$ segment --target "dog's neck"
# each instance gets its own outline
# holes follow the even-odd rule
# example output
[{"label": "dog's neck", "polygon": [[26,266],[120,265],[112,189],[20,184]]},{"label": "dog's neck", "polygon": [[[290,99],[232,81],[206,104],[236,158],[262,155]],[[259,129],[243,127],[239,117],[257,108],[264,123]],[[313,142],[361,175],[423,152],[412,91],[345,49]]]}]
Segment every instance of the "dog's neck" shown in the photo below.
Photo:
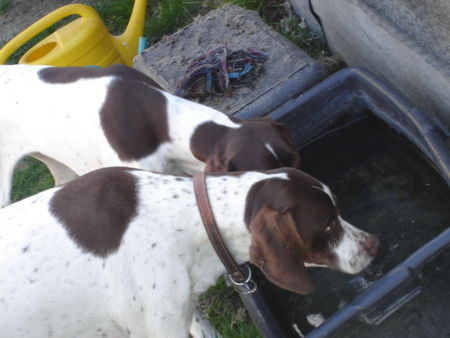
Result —
[{"label": "dog's neck", "polygon": [[[269,177],[267,174],[255,172],[250,172],[237,176],[207,176],[207,186],[211,207],[218,227],[221,235],[228,249],[235,260],[239,265],[249,261],[249,250],[251,242],[251,235],[244,221],[244,213],[246,205],[247,194],[253,184]],[[206,231],[202,226],[198,235],[198,239],[197,248],[200,248],[195,257],[192,273],[197,283],[193,288],[194,292],[199,294],[216,283],[218,277],[225,272],[225,268],[220,261],[217,255],[209,241]],[[207,270],[209,275],[204,274]]]},{"label": "dog's neck", "polygon": [[194,156],[201,161],[206,162],[206,159],[211,156],[214,151],[218,151],[226,142],[227,135],[234,129],[228,126],[211,121],[202,124],[195,129],[191,139],[191,150]]},{"label": "dog's neck", "polygon": [[[196,297],[216,283],[219,276],[226,271],[213,248],[202,222],[195,197],[192,178],[161,175],[145,171],[133,171],[138,178],[138,187],[139,213],[129,227],[123,248],[125,256],[134,257],[142,256],[142,250],[147,251],[154,257],[153,250],[157,253],[157,257],[162,257],[161,263],[176,270],[176,266],[187,267],[192,282],[191,289]],[[240,176],[208,176],[206,180],[209,198],[216,221],[223,238],[234,258],[239,264],[248,261],[249,257],[250,234],[244,221],[244,212],[247,193],[253,183],[259,180],[266,175],[259,173],[246,173]],[[169,256],[177,259],[169,261]]]},{"label": "dog's neck", "polygon": [[[127,232],[129,237],[133,237],[133,246],[127,246],[128,255],[136,257],[143,248],[150,250],[159,250],[159,255],[165,257],[170,252],[170,257],[176,257],[176,261],[163,263],[175,266],[180,263],[188,268],[193,284],[191,288],[195,297],[199,295],[217,282],[218,277],[226,271],[213,248],[202,222],[195,197],[192,179],[160,175],[144,171],[136,171],[136,175],[140,177],[139,197],[141,210],[134,223]],[[249,260],[249,249],[251,241],[251,235],[244,221],[244,213],[248,191],[257,182],[281,174],[267,174],[256,172],[248,172],[238,175],[227,175],[221,176],[209,175],[206,179],[209,198],[218,228],[230,252],[239,265]],[[155,233],[165,234],[160,238],[166,238],[168,243],[155,242]],[[163,224],[164,227],[154,228],[158,224]]]},{"label": "dog's neck", "polygon": [[[227,130],[241,127],[241,125],[232,121],[227,115],[212,108],[165,93],[164,94],[167,98],[167,108],[170,113],[168,117],[169,132],[172,146],[170,152],[172,152],[172,157],[177,159],[177,162],[182,162],[182,159],[186,159],[185,167],[181,168],[186,174],[192,174],[199,171],[203,171],[204,167],[204,163],[210,152],[215,146],[218,141],[225,135]],[[192,163],[193,156],[198,161],[198,165],[194,168],[189,167]]]},{"label": "dog's neck", "polygon": [[[249,260],[250,234],[243,220],[247,192],[252,184],[250,180],[245,182],[238,177],[228,176],[209,176],[206,180],[207,187],[211,208],[222,238],[231,254],[239,265]],[[215,283],[220,275],[225,272],[225,268],[222,264],[209,239],[202,223],[199,231],[195,236],[197,240],[196,247],[200,249],[195,255],[194,264],[192,268],[192,273],[197,284],[193,288],[195,293],[199,294]]]}]

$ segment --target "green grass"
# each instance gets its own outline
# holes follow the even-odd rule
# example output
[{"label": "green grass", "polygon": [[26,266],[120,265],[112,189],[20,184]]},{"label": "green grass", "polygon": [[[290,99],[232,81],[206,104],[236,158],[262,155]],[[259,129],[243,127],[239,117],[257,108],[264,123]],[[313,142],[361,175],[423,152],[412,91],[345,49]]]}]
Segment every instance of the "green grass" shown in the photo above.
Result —
[{"label": "green grass", "polygon": [[[9,7],[12,1],[13,0],[0,0],[0,15],[4,13]],[[0,41],[0,48],[2,48],[4,44],[5,45],[7,41]]]},{"label": "green grass", "polygon": [[297,16],[291,15],[271,24],[277,31],[283,35],[300,48],[305,51],[314,58],[317,58],[322,55],[326,47],[325,46],[319,37],[312,33],[310,29],[301,25],[301,19]]},{"label": "green grass", "polygon": [[201,1],[173,0],[162,0],[157,3],[150,1],[148,11],[150,16],[146,22],[144,34],[152,44],[153,43],[160,40],[162,36],[173,33],[178,29],[185,26],[193,21],[193,18],[197,15],[206,11]]},{"label": "green grass", "polygon": [[13,176],[12,194],[11,197],[13,202],[15,202],[42,191],[50,188],[54,186],[54,182],[52,177],[46,166],[41,162],[31,157],[25,157],[18,164]]},{"label": "green grass", "polygon": [[12,0],[0,0],[0,15],[5,12],[7,8],[11,5]]},{"label": "green grass", "polygon": [[92,3],[92,5],[99,14],[109,31],[113,34],[117,35],[123,33],[128,23],[132,10],[133,6],[133,2],[129,0],[97,0]]},{"label": "green grass", "polygon": [[223,278],[220,278],[219,282],[208,290],[201,296],[200,301],[201,307],[205,316],[211,323],[221,334],[225,338],[252,338],[261,337],[242,304],[239,297],[233,288],[226,286]]},{"label": "green grass", "polygon": [[[147,18],[144,30],[144,34],[151,43],[158,41],[163,35],[171,34],[178,29],[192,22],[194,16],[200,13],[204,8],[204,1],[180,0],[160,0],[158,1],[150,0],[147,5]],[[114,34],[120,34],[125,30],[132,12],[133,4],[132,0],[98,0],[93,2],[92,6],[96,9],[110,32]]]}]

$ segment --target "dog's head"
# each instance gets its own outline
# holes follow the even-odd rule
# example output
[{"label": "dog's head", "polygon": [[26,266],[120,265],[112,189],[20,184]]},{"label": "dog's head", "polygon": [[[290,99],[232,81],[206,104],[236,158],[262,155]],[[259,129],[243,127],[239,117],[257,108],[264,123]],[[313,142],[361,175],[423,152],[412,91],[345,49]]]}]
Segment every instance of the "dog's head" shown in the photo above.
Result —
[{"label": "dog's head", "polygon": [[251,234],[250,261],[261,269],[268,279],[282,288],[302,294],[307,294],[313,291],[313,284],[304,266],[317,265],[324,266],[347,273],[354,274],[359,272],[368,266],[376,254],[379,242],[377,237],[358,229],[347,222],[340,216],[335,199],[329,188],[316,179],[296,169],[284,168],[273,172],[286,173],[288,179],[274,178],[261,181],[253,185],[248,194],[245,215],[245,219]]},{"label": "dog's head", "polygon": [[[298,167],[300,162],[299,156],[286,125],[266,118],[238,121],[240,128],[229,128],[216,125],[211,122],[206,123],[198,129],[197,134],[194,139],[192,149],[197,158],[206,162],[205,172],[227,172],[234,171],[267,170],[283,167]],[[208,150],[201,149],[208,148]]]}]

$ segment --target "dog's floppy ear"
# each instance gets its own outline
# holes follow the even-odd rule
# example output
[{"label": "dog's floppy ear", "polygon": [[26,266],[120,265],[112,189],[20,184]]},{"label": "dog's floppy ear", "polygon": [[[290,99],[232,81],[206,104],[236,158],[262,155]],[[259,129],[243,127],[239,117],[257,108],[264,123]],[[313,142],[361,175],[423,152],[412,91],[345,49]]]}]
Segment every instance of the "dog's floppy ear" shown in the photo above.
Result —
[{"label": "dog's floppy ear", "polygon": [[222,142],[218,142],[213,149],[209,154],[207,159],[206,160],[206,165],[205,172],[225,172],[229,171],[228,168],[227,162],[225,158],[225,152],[224,148],[225,148]]},{"label": "dog's floppy ear", "polygon": [[310,294],[313,290],[313,285],[311,280],[304,267],[304,253],[303,244],[290,211],[283,213],[274,210],[268,207],[262,207],[250,222],[249,228],[251,233],[250,262],[259,267],[268,279],[279,287],[301,294]]},{"label": "dog's floppy ear", "polygon": [[243,166],[246,162],[243,163],[242,159],[243,158],[239,159],[235,152],[226,151],[224,142],[220,141],[215,146],[211,152],[210,152],[206,161],[206,165],[205,172],[226,172],[242,170]]}]

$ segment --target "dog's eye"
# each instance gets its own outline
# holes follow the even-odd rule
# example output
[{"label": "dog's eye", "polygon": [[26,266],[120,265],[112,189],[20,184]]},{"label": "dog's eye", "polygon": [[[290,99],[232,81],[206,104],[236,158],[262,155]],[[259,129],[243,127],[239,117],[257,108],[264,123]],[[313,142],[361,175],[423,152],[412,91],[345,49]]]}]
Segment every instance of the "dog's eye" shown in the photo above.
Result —
[{"label": "dog's eye", "polygon": [[328,223],[328,225],[324,230],[324,232],[328,234],[328,233],[332,232],[336,225],[337,219],[333,217]]}]

